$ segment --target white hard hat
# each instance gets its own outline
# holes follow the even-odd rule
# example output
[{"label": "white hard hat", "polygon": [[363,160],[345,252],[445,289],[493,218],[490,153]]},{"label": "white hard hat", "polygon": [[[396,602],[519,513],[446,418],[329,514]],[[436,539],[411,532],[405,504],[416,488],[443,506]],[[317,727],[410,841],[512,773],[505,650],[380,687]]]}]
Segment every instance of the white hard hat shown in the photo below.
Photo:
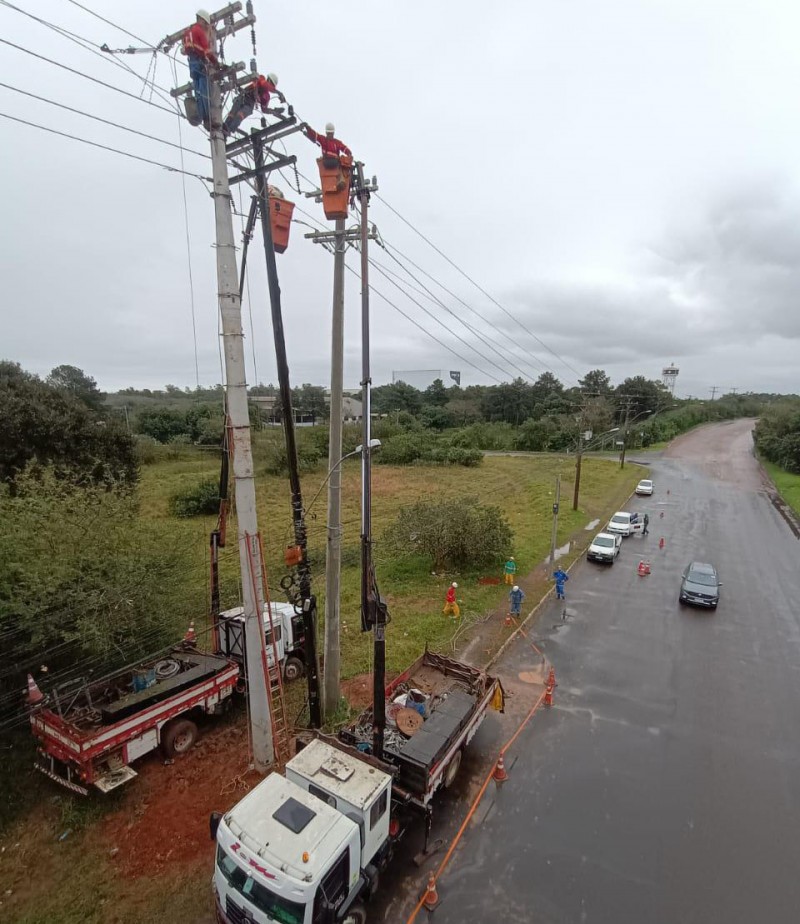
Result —
[{"label": "white hard hat", "polygon": [[517,591],[519,590],[519,586],[518,585],[514,585],[513,587],[513,591]]},{"label": "white hard hat", "polygon": [[459,585],[455,582],[453,582],[451,586],[454,588],[457,588],[458,586]]},{"label": "white hard hat", "polygon": [[335,127],[334,123],[330,122],[327,122],[325,128],[326,133],[334,133],[335,131]]},{"label": "white hard hat", "polygon": [[514,556],[510,556],[510,560],[512,561],[516,561],[515,560]]},{"label": "white hard hat", "polygon": [[211,23],[211,17],[209,13],[204,9],[199,9],[196,14],[197,18],[202,20],[210,25]]},{"label": "white hard hat", "polygon": [[267,73],[267,78],[274,86],[278,86],[278,75],[273,72]]}]

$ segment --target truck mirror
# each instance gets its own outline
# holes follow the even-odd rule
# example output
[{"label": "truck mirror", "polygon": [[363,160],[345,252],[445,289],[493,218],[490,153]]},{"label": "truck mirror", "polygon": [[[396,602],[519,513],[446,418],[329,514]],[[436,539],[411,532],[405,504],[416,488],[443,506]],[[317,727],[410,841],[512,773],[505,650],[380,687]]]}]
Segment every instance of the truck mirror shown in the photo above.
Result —
[{"label": "truck mirror", "polygon": [[212,841],[216,840],[218,828],[223,816],[221,812],[211,812],[209,820],[209,824],[210,836]]}]

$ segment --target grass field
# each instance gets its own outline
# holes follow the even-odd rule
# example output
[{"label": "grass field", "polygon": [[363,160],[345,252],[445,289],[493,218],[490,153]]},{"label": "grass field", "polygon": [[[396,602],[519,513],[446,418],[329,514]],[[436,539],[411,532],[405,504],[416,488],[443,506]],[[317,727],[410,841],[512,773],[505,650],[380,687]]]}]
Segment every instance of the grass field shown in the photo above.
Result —
[{"label": "grass field", "polygon": [[[30,769],[24,732],[3,758],[8,772],[15,766],[16,790],[28,806],[10,822],[0,841],[0,920],[28,924],[139,924],[169,920],[192,924],[209,921],[210,850],[205,832],[207,815],[195,803],[200,786],[192,790],[192,822],[203,834],[202,849],[145,877],[123,872],[113,851],[134,835],[149,806],[145,776],[108,801],[66,795]],[[493,612],[505,600],[506,587],[478,585],[479,573],[432,575],[427,561],[419,559],[394,560],[382,551],[380,536],[402,505],[423,499],[473,495],[504,510],[515,534],[514,551],[522,577],[544,561],[549,551],[555,476],[562,475],[559,545],[592,519],[604,517],[621,505],[645,470],[632,465],[621,471],[616,462],[591,458],[584,459],[580,510],[572,512],[573,460],[554,456],[514,457],[487,457],[479,468],[374,466],[375,568],[393,619],[387,630],[387,669],[397,671],[418,655],[426,642],[433,648],[446,648],[454,626],[440,614],[446,587],[456,577],[465,615]],[[159,523],[185,552],[186,568],[176,576],[201,615],[208,611],[208,536],[214,517],[178,520],[169,515],[169,499],[176,490],[218,473],[215,456],[189,453],[181,457],[142,467],[141,516]],[[344,678],[370,670],[370,637],[359,632],[359,465],[347,463],[343,475],[344,565],[342,579],[342,664]],[[288,481],[257,472],[258,510],[271,584],[276,589],[285,570],[281,553],[291,538]],[[324,490],[309,514],[309,535],[314,581],[323,614],[326,494]],[[217,788],[229,775],[222,762],[245,747],[239,739],[225,754],[200,751],[202,778]],[[238,559],[234,542],[229,542],[223,558],[223,605],[238,603]],[[180,843],[186,829],[172,830],[165,819],[151,848],[165,852]],[[304,476],[303,489],[307,505],[324,479],[324,471]],[[159,786],[166,768],[154,765],[149,784]],[[210,734],[198,747],[214,748]],[[502,561],[488,572],[500,577]],[[186,626],[175,623],[176,636]]]},{"label": "grass field", "polygon": [[[546,558],[549,549],[556,474],[562,474],[562,497],[559,531],[559,545],[588,520],[603,515],[635,486],[643,471],[634,466],[621,471],[615,462],[588,458],[584,461],[579,511],[572,511],[574,461],[557,456],[517,457],[490,456],[478,468],[422,466],[373,466],[373,520],[376,570],[381,591],[388,601],[392,620],[387,633],[388,670],[397,670],[411,661],[425,645],[441,647],[452,630],[440,613],[448,583],[457,579],[465,613],[482,613],[496,608],[506,594],[502,588],[478,585],[479,573],[431,575],[429,561],[419,558],[393,559],[382,553],[380,537],[401,506],[420,500],[473,495],[483,503],[498,505],[507,516],[515,536],[514,549],[519,575],[525,575]],[[360,465],[346,462],[343,472],[342,666],[344,678],[369,670],[370,640],[359,631],[359,595]],[[263,534],[271,587],[275,596],[280,596],[279,581],[286,571],[281,554],[292,538],[287,479],[260,474],[257,480],[259,524]],[[216,460],[205,456],[189,461],[160,462],[142,470],[142,516],[169,519],[168,500],[174,492],[205,477],[216,477]],[[324,613],[324,590],[326,493],[324,489],[308,514],[309,550],[320,613]],[[191,567],[199,576],[203,569],[213,517],[181,521],[172,519],[177,543],[196,544]],[[221,568],[224,584],[223,606],[238,603],[238,560],[234,545],[229,542]],[[304,500],[308,505],[319,488],[325,474],[313,473],[303,477]],[[489,574],[501,574],[501,562]],[[208,611],[198,599],[198,612]]]},{"label": "grass field", "polygon": [[762,463],[779,492],[783,498],[792,508],[796,513],[800,514],[800,475],[790,473],[775,464],[762,459]]}]

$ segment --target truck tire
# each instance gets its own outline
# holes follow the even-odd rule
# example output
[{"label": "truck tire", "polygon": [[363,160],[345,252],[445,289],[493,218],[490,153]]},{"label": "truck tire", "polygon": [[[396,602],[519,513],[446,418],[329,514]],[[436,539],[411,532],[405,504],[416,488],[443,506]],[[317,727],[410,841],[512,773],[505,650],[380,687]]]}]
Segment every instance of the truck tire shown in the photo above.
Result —
[{"label": "truck tire", "polygon": [[186,719],[177,719],[170,722],[162,729],[161,738],[161,747],[166,757],[171,759],[177,756],[181,756],[190,750],[197,738],[198,732],[197,726],[191,721]]},{"label": "truck tire", "polygon": [[286,659],[283,672],[284,679],[289,682],[299,679],[305,674],[305,668],[303,662],[297,656],[291,656]]},{"label": "truck tire", "polygon": [[443,788],[447,789],[453,784],[458,774],[462,758],[462,751],[458,750],[449,763],[444,773],[443,784]]},{"label": "truck tire", "polygon": [[366,924],[367,920],[367,912],[365,906],[360,902],[355,902],[348,910],[342,918],[342,924]]}]

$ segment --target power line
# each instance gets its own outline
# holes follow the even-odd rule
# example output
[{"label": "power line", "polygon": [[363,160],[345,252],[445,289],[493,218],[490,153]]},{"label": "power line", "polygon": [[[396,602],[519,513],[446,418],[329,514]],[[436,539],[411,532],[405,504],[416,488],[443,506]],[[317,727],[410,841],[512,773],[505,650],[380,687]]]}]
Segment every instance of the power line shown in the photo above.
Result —
[{"label": "power line", "polygon": [[104,17],[76,0],[67,0],[72,4],[108,25],[109,25],[139,42],[146,47],[152,47],[151,43],[116,23]]},{"label": "power line", "polygon": [[509,311],[477,282],[462,269],[435,244],[392,206],[387,201],[381,194],[375,193],[378,199],[382,201],[386,207],[430,246],[455,269],[523,330],[549,352],[576,376],[580,377],[580,373],[550,347]]},{"label": "power line", "polygon": [[102,86],[162,111],[174,115],[176,110],[170,107],[166,107],[137,95],[66,65],[12,42],[0,37],[0,42],[38,59],[46,62]]},{"label": "power line", "polygon": [[517,364],[505,353],[501,352],[496,343],[490,340],[487,335],[471,325],[461,318],[439,298],[390,252],[387,249],[387,255],[411,277],[424,291],[428,297],[450,314],[453,318],[464,326],[493,352],[510,368],[517,371],[524,379],[530,379],[529,374]]},{"label": "power line", "polygon": [[6,113],[0,112],[1,117],[63,137],[78,141],[91,146],[125,156],[132,159],[162,168],[170,172],[182,174],[196,178],[204,182],[213,183],[212,178],[207,177],[172,166],[138,155],[105,145],[48,127],[13,116]]},{"label": "power line", "polygon": [[[3,5],[37,22],[76,44],[84,50],[93,54],[108,63],[124,70],[143,82],[143,89],[149,86],[147,76],[143,77],[131,66],[102,51],[98,50],[90,39],[75,33],[45,19],[23,10],[7,0],[0,0]],[[157,92],[167,103],[171,102],[168,92],[163,88],[157,86],[153,80],[150,90]]]},{"label": "power line", "polygon": [[[370,264],[394,286],[427,315],[468,348],[481,357],[480,351],[452,329],[407,292],[384,272],[382,267],[374,259],[369,258]],[[487,375],[499,384],[503,381],[487,371],[482,369],[483,374]],[[476,368],[480,368],[473,363],[472,364]]]},{"label": "power line", "polygon": [[27,91],[0,81],[0,86],[26,96],[56,107],[85,117],[101,123],[166,145],[184,152],[191,153],[203,158],[210,160],[210,155],[205,154],[164,139],[103,118]]},{"label": "power line", "polygon": [[[438,279],[416,263],[394,245],[384,239],[383,243],[387,251],[392,251],[400,256],[408,263],[441,288],[446,293],[457,301],[480,319],[484,320],[483,316],[474,308],[458,295],[446,286]],[[540,370],[546,369],[547,367],[535,360],[529,358],[529,362],[537,362]],[[519,352],[519,346],[512,340],[512,344]]]}]

